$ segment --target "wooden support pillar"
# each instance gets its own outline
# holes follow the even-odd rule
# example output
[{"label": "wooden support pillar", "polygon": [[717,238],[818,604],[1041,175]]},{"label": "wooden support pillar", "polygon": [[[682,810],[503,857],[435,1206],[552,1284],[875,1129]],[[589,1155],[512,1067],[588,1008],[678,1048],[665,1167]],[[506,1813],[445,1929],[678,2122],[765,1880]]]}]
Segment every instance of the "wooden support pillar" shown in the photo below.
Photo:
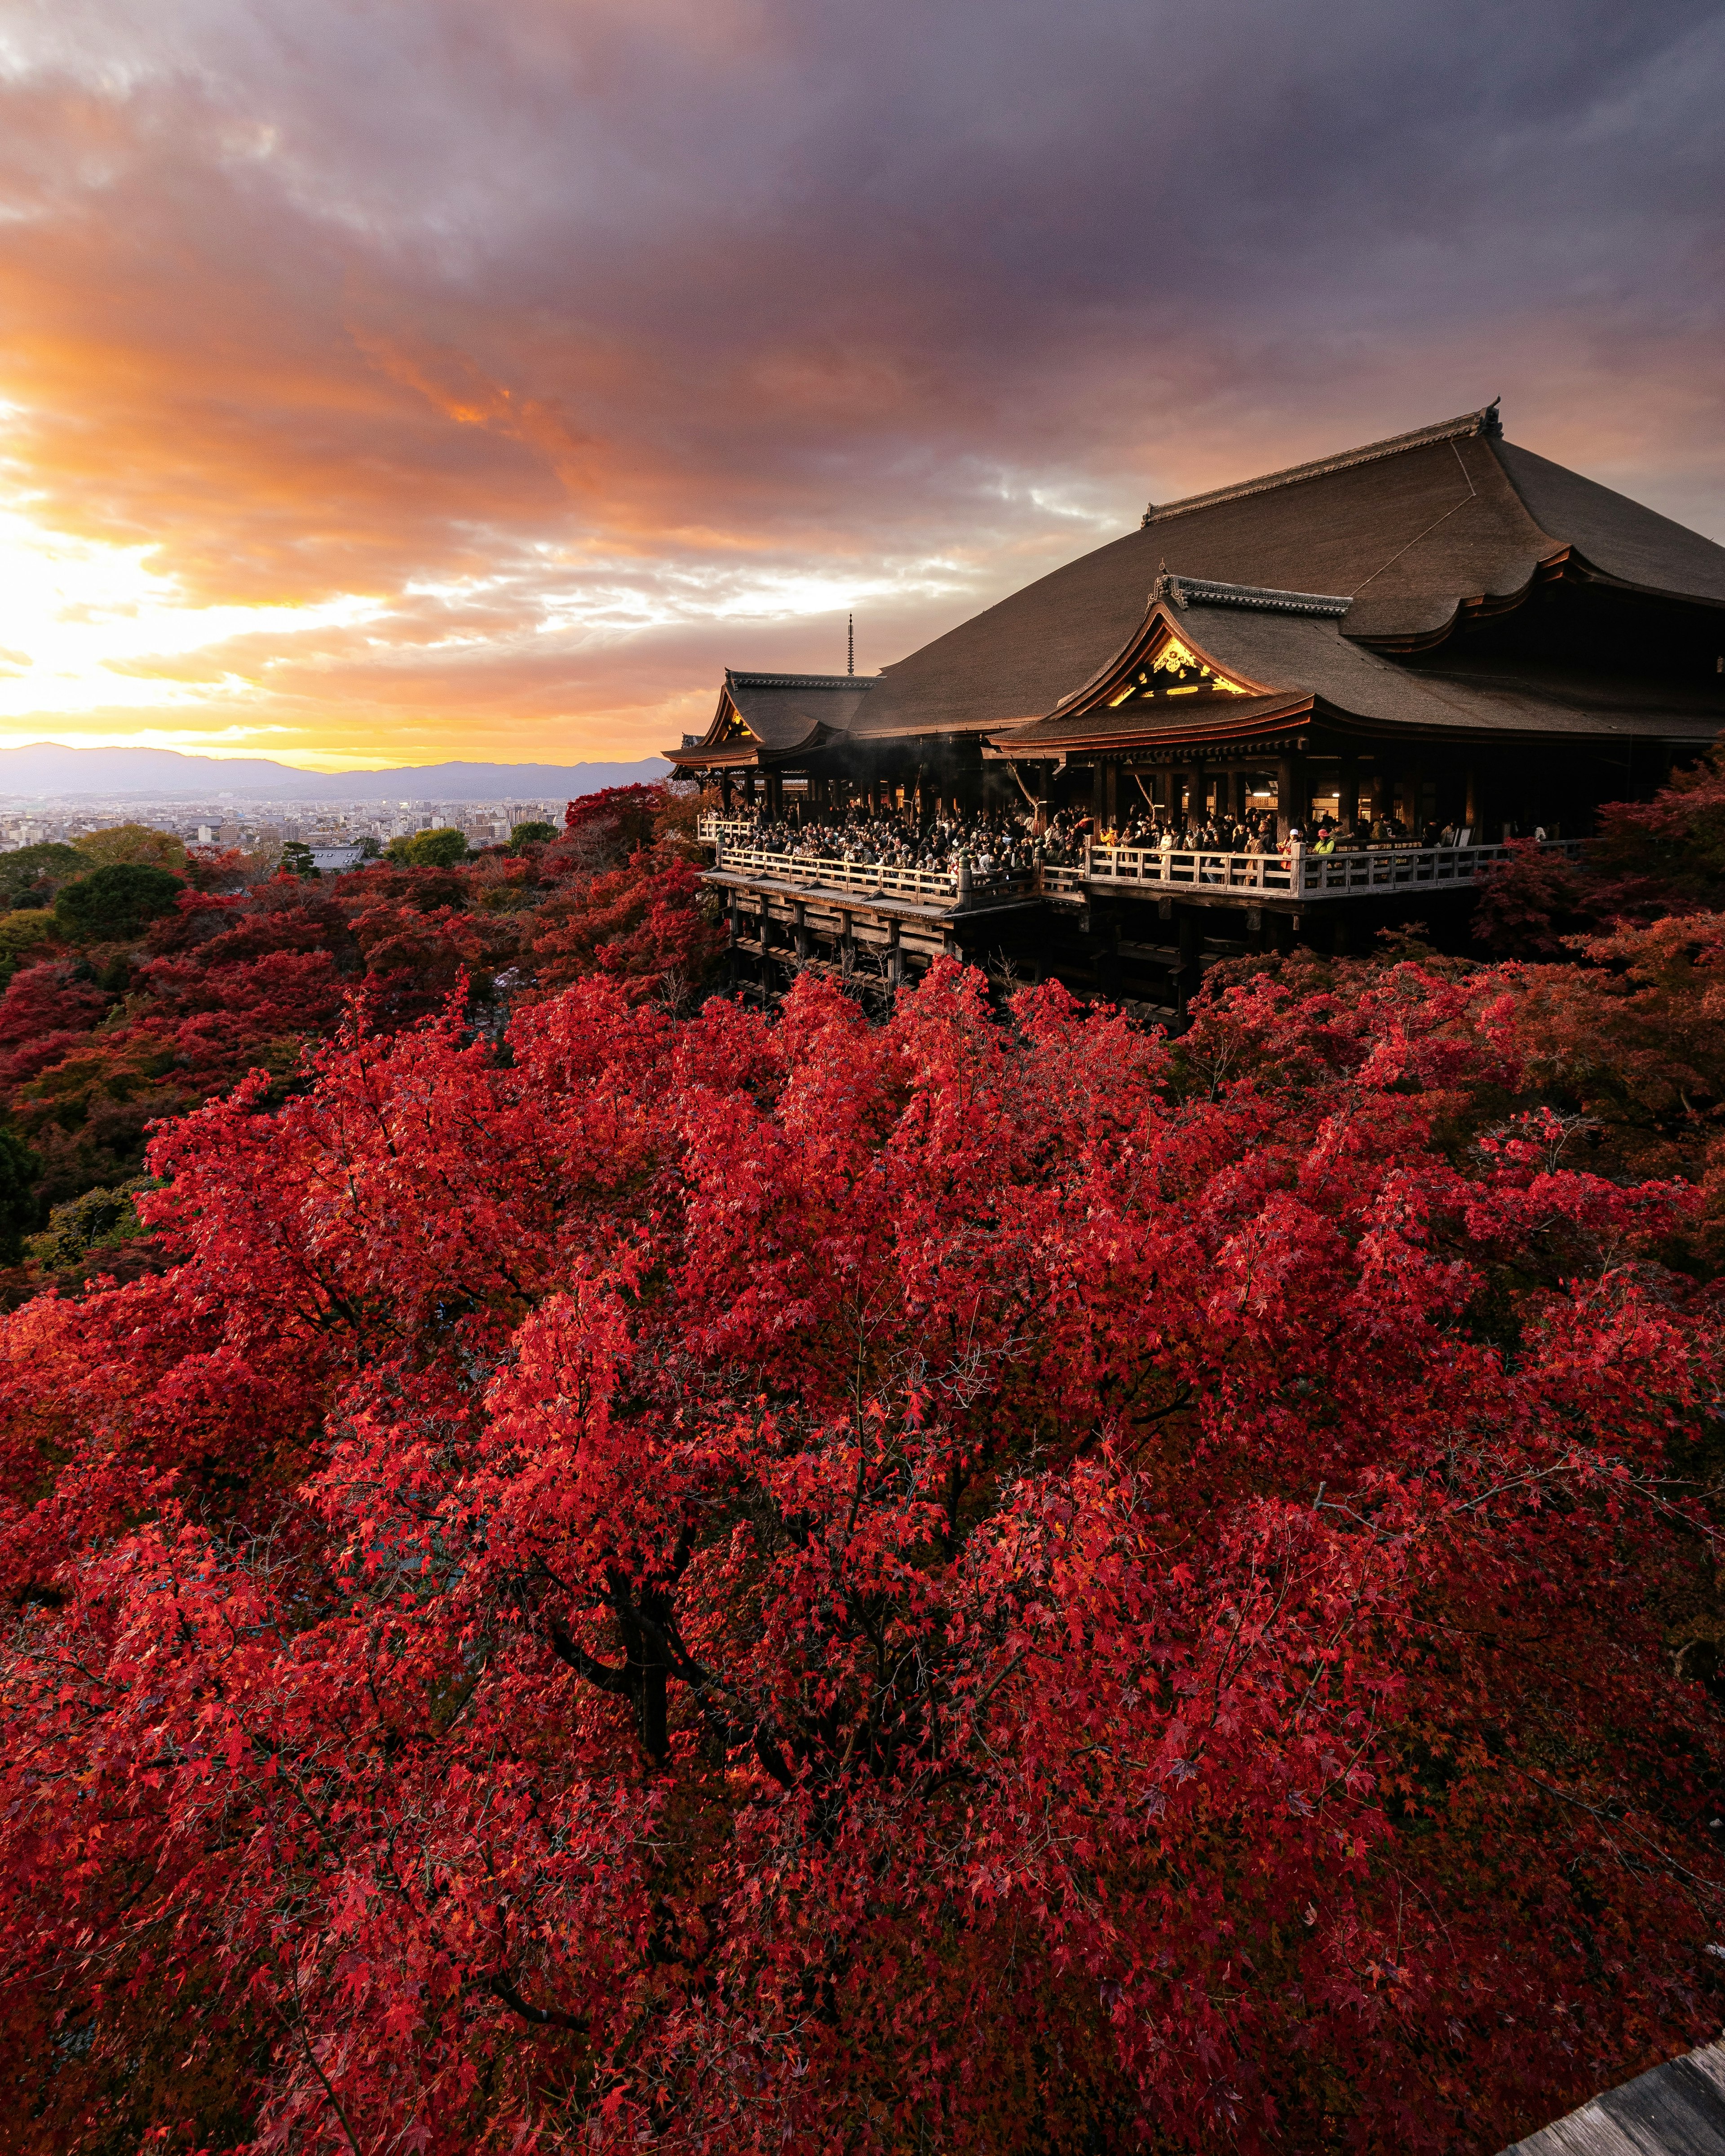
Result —
[{"label": "wooden support pillar", "polygon": [[1393,778],[1385,760],[1380,754],[1374,763],[1370,781],[1370,816],[1374,824],[1388,818],[1391,812]]},{"label": "wooden support pillar", "polygon": [[763,891],[758,900],[758,929],[760,946],[758,978],[763,990],[770,993],[773,986],[771,952],[772,927],[769,900]]},{"label": "wooden support pillar", "polygon": [[732,774],[727,767],[721,772],[720,778],[720,793],[722,813],[728,818],[732,808],[733,802]]},{"label": "wooden support pillar", "polygon": [[892,917],[887,925],[888,978],[890,986],[895,992],[902,985],[905,973],[905,958],[901,939],[902,925],[897,917]]},{"label": "wooden support pillar", "polygon": [[741,976],[739,943],[742,927],[740,896],[734,888],[729,891],[727,909],[728,929],[727,970],[729,983],[733,989],[738,985]]},{"label": "wooden support pillar", "polygon": [[1106,921],[1098,963],[1098,985],[1103,996],[1111,1002],[1119,999],[1120,961],[1119,950],[1121,937],[1117,911],[1111,907]]},{"label": "wooden support pillar", "polygon": [[801,962],[806,962],[810,955],[810,939],[806,921],[806,905],[800,901],[793,903],[793,944],[797,957]]},{"label": "wooden support pillar", "polygon": [[1101,821],[1106,828],[1117,830],[1119,827],[1119,768],[1117,758],[1109,757],[1101,760],[1098,767],[1099,795],[1098,810]]},{"label": "wooden support pillar", "polygon": [[1422,842],[1425,820],[1425,803],[1426,777],[1424,763],[1416,762],[1407,771],[1405,786],[1409,807],[1406,820],[1409,834],[1417,845]]},{"label": "wooden support pillar", "polygon": [[1277,767],[1278,837],[1285,842],[1294,824],[1298,823],[1303,829],[1307,819],[1306,793],[1307,781],[1306,758],[1295,753],[1280,757]]},{"label": "wooden support pillar", "polygon": [[1337,819],[1344,833],[1351,835],[1358,814],[1359,767],[1357,754],[1344,753],[1341,760],[1338,783]]},{"label": "wooden support pillar", "polygon": [[744,773],[744,789],[746,803],[752,809],[757,804],[757,773],[754,767],[748,767]]},{"label": "wooden support pillar", "polygon": [[1203,921],[1199,911],[1192,906],[1178,906],[1176,911],[1176,920],[1178,963],[1173,978],[1177,1019],[1183,1024],[1190,998],[1201,983],[1202,973],[1200,961]]}]

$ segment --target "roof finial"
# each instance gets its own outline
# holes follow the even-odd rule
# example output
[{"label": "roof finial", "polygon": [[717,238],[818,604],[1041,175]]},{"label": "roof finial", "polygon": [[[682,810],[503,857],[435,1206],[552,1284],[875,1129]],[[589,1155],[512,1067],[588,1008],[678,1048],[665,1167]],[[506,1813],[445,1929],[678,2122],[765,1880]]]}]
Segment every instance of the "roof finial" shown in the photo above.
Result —
[{"label": "roof finial", "polygon": [[1481,414],[1481,433],[1487,438],[1501,438],[1503,431],[1501,413],[1502,396],[1494,397]]},{"label": "roof finial", "polygon": [[847,614],[847,675],[855,675],[854,655],[854,611]]},{"label": "roof finial", "polygon": [[1187,603],[1186,595],[1178,578],[1168,572],[1164,555],[1159,562],[1158,574],[1150,589],[1149,603],[1152,607],[1161,602],[1170,601],[1183,608]]}]

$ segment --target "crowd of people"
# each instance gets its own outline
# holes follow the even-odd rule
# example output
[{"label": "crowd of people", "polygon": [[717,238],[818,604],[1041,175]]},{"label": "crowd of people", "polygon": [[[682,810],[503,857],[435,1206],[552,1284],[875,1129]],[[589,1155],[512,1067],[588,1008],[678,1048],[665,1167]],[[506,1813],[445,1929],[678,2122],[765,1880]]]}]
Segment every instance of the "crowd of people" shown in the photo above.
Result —
[{"label": "crowd of people", "polygon": [[1255,855],[1285,854],[1296,843],[1317,855],[1381,844],[1452,846],[1461,842],[1457,825],[1430,822],[1416,835],[1397,815],[1362,816],[1348,824],[1327,811],[1292,824],[1285,836],[1278,836],[1278,818],[1273,810],[1253,810],[1238,817],[1224,813],[1195,820],[1172,820],[1147,810],[1125,819],[1117,829],[1101,829],[1095,844],[1153,850]]},{"label": "crowd of people", "polygon": [[1326,812],[1281,835],[1274,810],[1173,819],[1148,805],[1112,824],[1080,808],[1063,808],[1039,819],[1027,810],[964,814],[942,808],[922,829],[896,813],[869,808],[787,817],[740,804],[727,813],[726,822],[748,825],[752,844],[762,851],[799,859],[954,874],[968,866],[973,881],[986,882],[1036,873],[1040,868],[1081,865],[1086,844],[1174,853],[1281,856],[1298,844],[1317,855],[1375,844],[1455,845],[1461,836],[1455,824],[1431,824],[1416,836],[1397,816],[1361,817],[1348,826]]},{"label": "crowd of people", "polygon": [[1091,819],[1081,811],[1060,810],[1045,820],[1040,829],[1029,813],[997,811],[965,815],[942,809],[920,829],[895,813],[865,808],[800,819],[774,818],[763,810],[741,807],[730,811],[726,821],[750,825],[752,841],[760,850],[798,859],[953,874],[967,865],[974,880],[985,881],[1034,874],[1040,867],[1080,864]]}]

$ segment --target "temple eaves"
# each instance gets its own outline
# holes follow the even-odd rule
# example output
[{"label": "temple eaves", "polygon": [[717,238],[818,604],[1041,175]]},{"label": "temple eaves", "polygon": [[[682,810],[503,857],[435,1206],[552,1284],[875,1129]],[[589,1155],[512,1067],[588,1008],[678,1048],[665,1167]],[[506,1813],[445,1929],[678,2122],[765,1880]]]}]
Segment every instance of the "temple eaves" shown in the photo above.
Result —
[{"label": "temple eaves", "polygon": [[1212,606],[1231,606],[1254,611],[1340,619],[1353,605],[1353,596],[1298,592],[1187,578],[1165,572],[1158,575],[1150,590],[1150,605],[1165,599],[1183,608],[1192,603]]},{"label": "temple eaves", "polygon": [[726,669],[726,686],[785,690],[801,689],[834,689],[865,690],[873,686],[879,676],[842,675],[778,674]]}]

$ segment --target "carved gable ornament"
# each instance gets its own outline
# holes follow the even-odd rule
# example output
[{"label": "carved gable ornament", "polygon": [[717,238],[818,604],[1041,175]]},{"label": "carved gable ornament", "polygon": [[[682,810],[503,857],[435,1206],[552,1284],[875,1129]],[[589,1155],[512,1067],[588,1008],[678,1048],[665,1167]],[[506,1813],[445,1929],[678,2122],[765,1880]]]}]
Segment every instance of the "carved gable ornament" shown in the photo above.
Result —
[{"label": "carved gable ornament", "polygon": [[1156,701],[1204,691],[1241,695],[1252,693],[1245,686],[1219,673],[1171,630],[1132,668],[1127,680],[1108,699],[1110,709],[1137,701]]}]

